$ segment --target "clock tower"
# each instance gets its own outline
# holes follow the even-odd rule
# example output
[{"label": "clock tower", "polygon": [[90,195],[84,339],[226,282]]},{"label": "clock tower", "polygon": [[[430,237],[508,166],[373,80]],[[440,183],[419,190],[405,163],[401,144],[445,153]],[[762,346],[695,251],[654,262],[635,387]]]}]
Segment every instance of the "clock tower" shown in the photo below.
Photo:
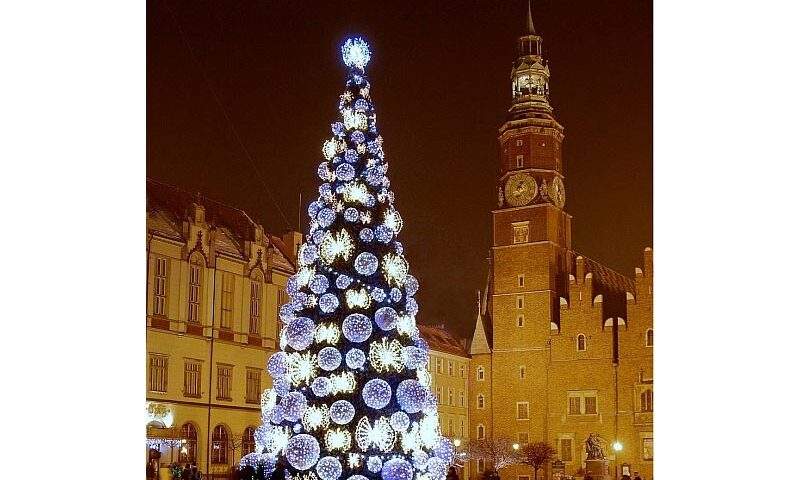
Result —
[{"label": "clock tower", "polygon": [[491,409],[475,411],[475,422],[486,425],[486,436],[506,436],[512,438],[529,438],[530,442],[546,440],[547,416],[545,412],[551,331],[558,328],[560,320],[560,297],[567,297],[569,282],[568,259],[571,247],[570,228],[571,216],[564,211],[565,197],[562,154],[563,128],[556,119],[550,101],[550,68],[543,54],[543,39],[535,30],[529,4],[525,32],[517,39],[517,56],[510,71],[511,103],[505,122],[499,129],[499,161],[496,208],[491,212],[493,228],[489,288],[486,295],[484,308],[489,324],[478,326],[487,338],[482,347],[473,341],[473,362],[490,364],[490,381],[485,384],[492,399]]},{"label": "clock tower", "polygon": [[[550,70],[542,51],[542,37],[535,32],[529,3],[525,33],[517,39],[517,57],[512,66],[510,76],[512,99],[505,123],[500,127],[498,139],[500,145],[497,208],[492,211],[493,238],[492,259],[493,303],[504,303],[509,293],[520,293],[525,297],[520,307],[513,305],[530,325],[524,330],[537,330],[536,342],[546,341],[552,323],[558,325],[559,295],[567,297],[568,276],[567,259],[571,246],[571,216],[564,211],[566,199],[564,183],[562,154],[563,128],[554,117],[553,109],[549,102]],[[535,339],[509,336],[510,347],[517,348]],[[516,316],[509,320],[503,315],[493,315],[494,320],[518,324]],[[531,310],[526,303],[540,306]]]}]

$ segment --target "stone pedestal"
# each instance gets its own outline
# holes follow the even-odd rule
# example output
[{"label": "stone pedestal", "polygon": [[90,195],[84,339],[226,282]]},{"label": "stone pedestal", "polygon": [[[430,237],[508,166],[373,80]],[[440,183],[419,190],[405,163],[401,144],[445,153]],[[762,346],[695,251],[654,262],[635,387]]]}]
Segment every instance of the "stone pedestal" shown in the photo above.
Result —
[{"label": "stone pedestal", "polygon": [[612,480],[612,476],[609,472],[609,460],[605,459],[596,459],[594,460],[586,460],[586,472],[591,474],[591,478],[594,480]]}]

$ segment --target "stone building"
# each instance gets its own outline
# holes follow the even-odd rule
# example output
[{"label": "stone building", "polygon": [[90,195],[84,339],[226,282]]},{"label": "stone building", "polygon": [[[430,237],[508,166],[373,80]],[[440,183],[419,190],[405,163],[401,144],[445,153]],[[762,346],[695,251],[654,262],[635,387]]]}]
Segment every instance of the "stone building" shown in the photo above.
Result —
[{"label": "stone building", "polygon": [[[147,291],[146,313],[147,371],[148,444],[162,448],[162,462],[195,460],[202,472],[223,474],[244,454],[254,449],[253,432],[260,422],[260,394],[270,379],[264,370],[265,360],[277,347],[277,308],[284,302],[286,281],[295,271],[294,257],[302,236],[293,231],[281,237],[271,235],[242,211],[201,196],[197,196],[148,179],[147,184]],[[173,449],[162,437],[180,441]]]},{"label": "stone building", "polygon": [[[202,472],[224,476],[243,455],[254,449],[253,432],[260,423],[260,395],[272,382],[265,370],[266,359],[278,348],[278,307],[289,299],[285,292],[286,282],[295,271],[296,251],[303,237],[295,231],[279,237],[267,232],[243,211],[153,180],[147,180],[147,274],[146,337],[147,351],[146,420],[148,427],[148,444],[161,452],[161,463],[196,461]],[[431,347],[429,368],[433,387],[439,396],[441,429],[447,435],[459,440],[465,439],[469,431],[467,377],[469,358],[463,343],[441,328],[420,325],[421,333]]]},{"label": "stone building", "polygon": [[[470,401],[470,440],[506,437],[519,444],[546,440],[554,446],[569,475],[578,473],[585,463],[584,442],[590,433],[598,433],[604,441],[611,468],[619,470],[624,462],[647,478],[652,478],[653,444],[653,398],[652,249],[644,249],[643,269],[637,268],[631,279],[573,250],[571,243],[571,216],[566,212],[562,152],[563,131],[549,102],[550,69],[542,54],[542,37],[536,34],[529,9],[525,34],[518,38],[518,56],[511,69],[512,102],[505,122],[499,129],[498,207],[491,212],[493,230],[488,281],[483,295],[479,296],[478,315],[471,344]],[[501,470],[503,479],[530,480],[533,472],[529,467],[515,466]],[[479,475],[490,466],[476,460],[470,463],[473,475]]]}]

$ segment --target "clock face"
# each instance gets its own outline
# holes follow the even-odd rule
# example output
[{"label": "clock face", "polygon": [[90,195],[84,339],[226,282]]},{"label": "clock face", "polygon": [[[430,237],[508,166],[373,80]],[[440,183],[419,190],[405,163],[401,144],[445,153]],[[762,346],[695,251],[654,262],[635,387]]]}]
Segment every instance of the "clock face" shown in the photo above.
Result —
[{"label": "clock face", "polygon": [[565,191],[563,183],[560,177],[556,177],[552,182],[549,188],[549,195],[553,201],[556,206],[563,208],[565,201]]},{"label": "clock face", "polygon": [[513,206],[521,206],[530,203],[536,196],[538,188],[535,179],[529,175],[525,174],[514,174],[506,181],[505,188],[505,195],[508,203]]}]

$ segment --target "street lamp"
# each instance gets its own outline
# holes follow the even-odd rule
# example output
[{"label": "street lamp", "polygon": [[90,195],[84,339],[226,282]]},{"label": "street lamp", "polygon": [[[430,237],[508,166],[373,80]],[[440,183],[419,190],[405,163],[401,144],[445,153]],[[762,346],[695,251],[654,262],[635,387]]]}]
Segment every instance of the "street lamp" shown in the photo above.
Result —
[{"label": "street lamp", "polygon": [[512,446],[512,447],[515,451],[518,450],[519,450],[520,446],[518,443],[514,443]]},{"label": "street lamp", "polygon": [[622,450],[623,449],[623,445],[617,439],[612,445],[612,449],[616,452],[618,452]]},{"label": "street lamp", "polygon": [[457,438],[453,441],[453,443],[455,447],[459,447],[461,444],[461,440]]}]

